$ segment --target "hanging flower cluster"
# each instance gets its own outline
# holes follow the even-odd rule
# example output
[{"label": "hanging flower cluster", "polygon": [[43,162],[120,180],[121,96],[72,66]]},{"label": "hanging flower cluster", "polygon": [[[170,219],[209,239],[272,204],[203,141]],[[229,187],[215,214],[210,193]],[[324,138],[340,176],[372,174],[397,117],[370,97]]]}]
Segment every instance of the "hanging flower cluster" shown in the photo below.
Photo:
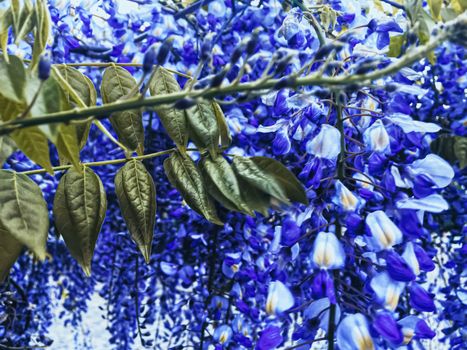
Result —
[{"label": "hanging flower cluster", "polygon": [[[23,254],[0,286],[0,347],[55,346],[62,336],[49,332],[54,318],[72,327],[76,349],[94,348],[82,339],[101,336],[80,333],[84,318],[102,318],[108,332],[107,348],[185,349],[310,349],[317,343],[328,349],[363,350],[403,348],[415,349],[431,343],[440,348],[445,341],[453,349],[462,349],[465,343],[465,171],[467,148],[465,140],[465,41],[467,28],[461,0],[438,8],[411,0],[404,7],[396,1],[197,1],[182,5],[149,1],[103,0],[99,1],[48,1],[53,36],[46,45],[51,55],[38,61],[38,78],[47,81],[52,64],[76,64],[97,87],[105,77],[98,65],[109,61],[142,83],[153,72],[160,77],[169,70],[183,73],[174,79],[182,88],[197,91],[222,89],[235,83],[246,88],[216,95],[223,111],[232,138],[224,144],[235,171],[241,172],[241,157],[274,157],[295,174],[306,190],[306,198],[300,200],[267,183],[258,188],[239,183],[241,195],[257,206],[237,204],[232,196],[216,207],[218,217],[201,216],[184,203],[162,157],[141,159],[142,168],[156,181],[157,205],[152,241],[139,241],[127,233],[133,229],[121,207],[126,200],[117,189],[120,167],[110,163],[94,168],[106,193],[107,213],[92,257],[92,275],[88,278],[66,247],[69,243],[62,215],[55,215],[50,224],[46,260],[37,263],[30,253]],[[145,142],[136,141],[134,149],[148,154],[178,147],[183,143],[168,129],[163,105],[143,113],[141,129]],[[80,154],[81,162],[100,162],[127,156],[110,138],[129,143],[119,134],[105,135],[93,124]],[[29,176],[41,188],[50,214],[55,210],[54,197],[60,178],[41,173]],[[2,167],[20,172],[32,170],[35,165],[19,150],[8,157]],[[25,41],[13,42],[11,28],[5,50],[24,59],[34,59],[34,49]],[[196,109],[197,97],[187,96],[172,104],[174,114]],[[97,296],[105,301],[98,316],[87,311]],[[112,91],[102,90],[93,102],[112,103]],[[194,152],[192,157],[207,168],[205,155]],[[199,139],[190,135],[189,149],[200,145]],[[109,129],[116,124],[104,118],[100,124]],[[51,166],[62,161],[51,151]],[[313,85],[300,82],[315,73]],[[437,37],[442,43],[424,51]],[[84,262],[83,270],[89,274],[91,267]],[[285,184],[296,180],[285,176]],[[145,93],[151,86],[139,86]]]}]

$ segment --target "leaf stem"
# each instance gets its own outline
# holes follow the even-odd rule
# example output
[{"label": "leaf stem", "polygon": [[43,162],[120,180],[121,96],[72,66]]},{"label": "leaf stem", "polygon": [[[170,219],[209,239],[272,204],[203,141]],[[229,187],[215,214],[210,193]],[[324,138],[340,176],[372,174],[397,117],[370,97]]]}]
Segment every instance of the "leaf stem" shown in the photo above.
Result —
[{"label": "leaf stem", "polygon": [[[92,167],[117,164],[124,163],[133,159],[142,160],[156,157],[172,153],[177,149],[175,147],[170,149],[166,150],[135,157],[124,158],[109,160],[92,162],[82,163],[85,166]],[[21,173],[27,175],[31,175],[45,173],[48,171],[42,168],[40,169],[31,170],[20,172]],[[72,167],[72,165],[61,165],[63,166],[58,166],[51,168],[55,171],[63,171],[68,169]],[[186,149],[189,151],[199,151],[196,149]]]},{"label": "leaf stem", "polygon": [[93,123],[95,125],[101,130],[103,134],[104,134],[115,144],[119,147],[125,152],[128,152],[128,149],[114,137],[104,125],[98,120],[94,120]]}]

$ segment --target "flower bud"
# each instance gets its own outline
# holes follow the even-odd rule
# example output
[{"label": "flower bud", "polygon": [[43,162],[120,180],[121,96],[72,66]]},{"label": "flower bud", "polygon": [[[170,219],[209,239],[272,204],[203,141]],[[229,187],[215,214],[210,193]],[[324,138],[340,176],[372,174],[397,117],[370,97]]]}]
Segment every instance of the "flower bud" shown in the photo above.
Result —
[{"label": "flower bud", "polygon": [[154,46],[152,46],[148,48],[144,56],[143,61],[143,72],[147,74],[151,72],[154,65],[156,61],[156,54]]},{"label": "flower bud", "polygon": [[51,63],[49,58],[48,55],[42,55],[39,60],[38,67],[38,75],[39,79],[44,81],[48,79],[50,75]]},{"label": "flower bud", "polygon": [[231,56],[230,61],[231,64],[235,64],[240,58],[242,56],[243,50],[243,45],[239,44],[234,50]]},{"label": "flower bud", "polygon": [[160,47],[156,57],[156,63],[159,65],[164,65],[166,61],[171,49],[173,45],[173,38],[168,38],[168,39],[164,41],[162,45]]},{"label": "flower bud", "polygon": [[247,55],[251,55],[254,54],[258,42],[258,38],[259,36],[257,31],[254,31],[249,41],[247,42],[245,50]]}]

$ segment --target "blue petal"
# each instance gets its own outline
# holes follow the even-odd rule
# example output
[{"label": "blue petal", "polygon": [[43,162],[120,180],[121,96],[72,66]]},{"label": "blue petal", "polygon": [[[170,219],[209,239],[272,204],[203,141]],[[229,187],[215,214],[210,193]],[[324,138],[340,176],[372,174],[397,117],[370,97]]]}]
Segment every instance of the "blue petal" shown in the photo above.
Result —
[{"label": "blue petal", "polygon": [[405,283],[399,282],[392,280],[386,272],[382,272],[373,277],[370,283],[370,285],[373,290],[374,291],[378,301],[380,303],[389,311],[393,311],[397,308],[399,300],[400,295],[403,290],[405,286]]},{"label": "blue petal", "polygon": [[336,160],[341,150],[340,145],[340,134],[339,130],[332,126],[327,124],[323,124],[320,131],[318,135],[311,140],[307,142],[306,147],[306,152],[317,157],[332,160]]},{"label": "blue petal", "polygon": [[402,233],[398,227],[391,221],[383,211],[379,210],[368,214],[365,221],[368,228],[372,235],[372,242],[374,246],[377,251],[390,248],[395,245],[400,243],[402,240]]},{"label": "blue petal", "polygon": [[438,156],[433,154],[428,154],[425,158],[418,160],[414,162],[408,167],[413,175],[424,174],[430,177],[438,188],[444,188],[450,184],[454,176],[454,171],[452,168],[445,160]]},{"label": "blue petal", "polygon": [[268,290],[268,295],[266,303],[266,312],[269,314],[279,314],[291,308],[294,304],[294,298],[292,294],[288,288],[280,281],[274,281],[270,283]]},{"label": "blue petal", "polygon": [[436,311],[436,307],[433,300],[432,296],[422,287],[416,283],[412,283],[410,287],[410,305],[416,310],[421,312],[425,311],[428,312],[432,312]]},{"label": "blue petal", "polygon": [[431,133],[438,132],[442,128],[436,124],[414,120],[408,115],[400,113],[393,113],[390,117],[384,118],[390,121],[394,124],[399,126],[406,133],[414,132],[427,133]]},{"label": "blue petal", "polygon": [[257,349],[260,350],[271,350],[275,349],[282,343],[283,339],[280,328],[275,326],[269,326],[264,330],[262,331],[259,339],[257,345]]},{"label": "blue petal", "polygon": [[397,202],[396,203],[397,208],[404,209],[421,210],[434,213],[439,213],[449,208],[449,204],[446,201],[441,195],[437,194],[433,194],[421,199],[409,198],[404,199]]},{"label": "blue petal", "polygon": [[335,269],[342,268],[345,264],[345,255],[344,250],[341,243],[337,238],[334,233],[328,232],[320,232],[315,240],[311,256],[312,260],[316,266],[325,269]]},{"label": "blue petal", "polygon": [[381,120],[378,119],[365,131],[363,136],[365,144],[368,149],[372,151],[384,153],[390,150],[390,142],[389,135],[386,130]]},{"label": "blue petal", "polygon": [[380,335],[391,343],[395,345],[401,344],[403,340],[403,335],[401,331],[401,328],[396,322],[390,313],[385,312],[377,315],[372,325]]},{"label": "blue petal", "polygon": [[404,259],[400,255],[393,251],[388,251],[386,258],[387,269],[389,276],[393,279],[397,281],[406,282],[413,281],[416,277],[412,269]]},{"label": "blue petal", "polygon": [[346,316],[339,325],[336,333],[337,343],[339,350],[369,350],[375,348],[373,341],[368,329],[368,323],[364,315],[358,313]]},{"label": "blue petal", "polygon": [[[308,320],[312,320],[316,318],[320,319],[319,327],[327,332],[329,320],[329,308],[331,304],[329,298],[321,298],[311,303],[309,307],[304,311],[304,317]],[[339,305],[336,305],[335,325],[337,325],[340,319],[341,311]]]}]

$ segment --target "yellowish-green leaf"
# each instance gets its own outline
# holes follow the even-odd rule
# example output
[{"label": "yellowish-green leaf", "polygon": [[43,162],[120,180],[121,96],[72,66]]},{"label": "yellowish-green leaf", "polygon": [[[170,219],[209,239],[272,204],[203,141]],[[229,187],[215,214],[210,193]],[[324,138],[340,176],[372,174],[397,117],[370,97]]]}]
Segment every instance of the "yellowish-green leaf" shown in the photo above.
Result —
[{"label": "yellowish-green leaf", "polygon": [[[90,79],[78,70],[72,67],[61,64],[54,66],[54,72],[58,72],[60,75],[55,77],[61,89],[70,108],[74,106],[83,107],[96,105],[97,95],[94,85]],[[79,147],[79,149],[82,149],[86,143],[91,125],[91,121],[86,122],[75,125]]]},{"label": "yellowish-green leaf", "polygon": [[13,23],[13,19],[12,15],[11,8],[9,8],[5,10],[0,10],[0,47],[2,50],[4,59],[8,62],[7,43],[8,43],[9,29],[12,25]]},{"label": "yellowish-green leaf", "polygon": [[36,14],[36,25],[34,37],[34,41],[32,57],[31,66],[30,64],[31,70],[35,68],[39,60],[39,58],[45,49],[50,36],[51,30],[51,22],[50,15],[47,4],[47,0],[37,0],[34,13]]},{"label": "yellowish-green leaf", "polygon": [[24,94],[26,79],[26,74],[25,70],[24,65],[21,59],[16,56],[9,56],[9,63],[2,59],[0,59],[0,71],[1,83],[0,94],[6,98],[15,102],[20,103],[24,100]]},{"label": "yellowish-green leaf", "polygon": [[440,15],[443,2],[442,0],[428,0],[428,4],[432,15],[434,20],[438,21],[441,19]]},{"label": "yellowish-green leaf", "polygon": [[[136,150],[140,154],[144,153],[144,130],[142,120],[142,114],[140,110],[137,109],[133,110],[129,110],[113,113],[109,119],[117,135],[120,142],[132,151]],[[137,83],[130,73],[124,68],[117,66],[109,66],[104,72],[101,85],[101,95],[104,103],[111,103],[123,99],[137,87]]]},{"label": "yellowish-green leaf", "polygon": [[38,185],[26,175],[7,170],[0,170],[0,202],[2,205],[0,212],[0,227],[18,241],[32,250],[39,259],[43,260],[46,255],[46,247],[49,225],[49,219],[47,205],[42,195],[42,192]]},{"label": "yellowish-green leaf", "polygon": [[213,202],[209,195],[201,174],[191,158],[185,153],[174,152],[171,156],[164,161],[164,170],[170,182],[181,194],[186,203],[194,210],[205,217],[208,220],[219,225],[223,225],[220,219],[219,219]]},{"label": "yellowish-green leaf", "polygon": [[12,153],[16,151],[17,147],[13,139],[8,135],[2,135],[4,136],[0,136],[0,168],[2,167],[4,163],[9,157]]},{"label": "yellowish-green leaf", "polygon": [[90,168],[83,166],[82,173],[71,169],[61,178],[54,198],[53,211],[57,230],[63,237],[68,249],[73,257],[78,261],[86,275],[90,276],[91,270],[91,264],[96,242],[104,220],[107,206],[106,195],[101,180]]},{"label": "yellowish-green leaf", "polygon": [[0,227],[0,257],[1,255],[0,264],[0,283],[4,282],[8,275],[11,268],[20,255],[21,254],[23,245],[5,230]]},{"label": "yellowish-green leaf", "polygon": [[47,138],[41,130],[37,127],[27,127],[29,128],[19,129],[11,133],[11,137],[15,142],[20,150],[29,158],[37,164],[46,169],[48,173],[53,174],[52,164],[51,164],[49,156],[49,147],[48,143]]},{"label": "yellowish-green leaf", "polygon": [[18,32],[15,32],[15,44],[18,44],[26,35],[32,31],[35,25],[35,17],[34,8],[30,0],[25,0],[24,5],[21,9],[21,11],[18,23]]},{"label": "yellowish-green leaf", "polygon": [[210,157],[205,157],[200,161],[199,166],[209,192],[214,198],[228,209],[243,212],[251,216],[254,216],[254,212],[250,209],[241,196],[241,189],[237,178],[231,166],[224,157],[220,155],[213,159]]},{"label": "yellowish-green leaf", "polygon": [[212,157],[215,158],[217,154],[220,135],[217,120],[212,103],[205,100],[186,110],[187,119],[189,127],[189,135],[199,149],[208,149]]},{"label": "yellowish-green leaf", "polygon": [[221,107],[218,103],[214,102],[212,104],[216,118],[220,136],[220,143],[221,147],[225,148],[229,147],[232,141],[232,137],[225,117]]},{"label": "yellowish-green leaf", "polygon": [[405,40],[405,35],[399,35],[397,36],[392,36],[390,39],[389,49],[388,56],[391,57],[398,57],[401,53],[402,46]]},{"label": "yellowish-green leaf", "polygon": [[74,125],[70,125],[60,124],[58,128],[58,135],[56,144],[57,150],[61,159],[69,161],[72,163],[76,170],[81,171],[79,153],[80,149],[79,148],[76,129]]},{"label": "yellowish-green leaf", "polygon": [[[31,75],[28,80],[27,89],[27,98],[30,104],[40,87],[40,91],[31,109],[30,113],[32,117],[45,115],[46,114],[53,113],[69,109],[68,104],[63,95],[58,84],[53,76],[41,83],[39,79]],[[60,124],[56,123],[48,124],[40,125],[39,127],[49,139],[51,141],[55,144],[57,144]]]},{"label": "yellowish-green leaf", "polygon": [[154,182],[150,174],[141,161],[133,159],[126,163],[117,173],[115,177],[115,190],[122,213],[124,219],[131,235],[144,257],[146,263],[150,263],[150,258],[154,231],[156,212],[156,191]]},{"label": "yellowish-green leaf", "polygon": [[[188,132],[186,116],[184,111],[176,109],[172,106],[163,105],[154,107],[162,123],[168,134],[182,152],[185,151],[188,138]],[[180,87],[177,81],[170,72],[162,67],[158,67],[150,86],[150,92],[153,96],[180,92]]]}]

